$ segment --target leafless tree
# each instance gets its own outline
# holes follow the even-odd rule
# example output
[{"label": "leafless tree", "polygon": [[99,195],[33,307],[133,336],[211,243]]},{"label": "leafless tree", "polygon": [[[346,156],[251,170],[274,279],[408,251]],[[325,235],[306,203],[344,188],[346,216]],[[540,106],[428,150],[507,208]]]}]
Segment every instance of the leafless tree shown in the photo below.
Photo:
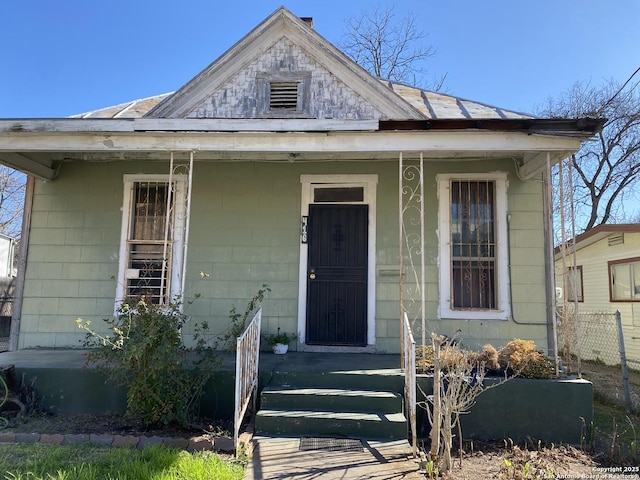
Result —
[{"label": "leafless tree", "polygon": [[[460,456],[462,460],[462,433],[460,423],[460,416],[469,413],[478,396],[488,390],[499,386],[515,377],[506,377],[491,384],[485,384],[486,368],[497,368],[497,350],[485,348],[482,354],[462,349],[455,338],[448,338],[432,333],[432,341],[434,370],[433,375],[433,396],[427,396],[425,401],[418,404],[426,410],[431,427],[430,438],[431,442],[430,461],[439,464],[438,471],[447,472],[453,467],[452,451],[455,434],[453,429],[457,429]],[[488,352],[495,352],[495,359]]]},{"label": "leafless tree", "polygon": [[19,239],[21,232],[21,222],[23,213],[25,189],[26,178],[24,174],[8,167],[4,166],[0,166],[0,233]]},{"label": "leafless tree", "polygon": [[[384,7],[375,6],[368,10],[363,10],[358,14],[345,20],[345,32],[339,44],[340,48],[360,65],[375,76],[384,79],[418,86],[423,82],[425,73],[424,62],[436,54],[433,47],[424,43],[427,36],[418,26],[416,16],[409,13],[406,17],[399,19],[395,16],[393,7],[388,6]],[[428,85],[433,91],[441,90],[444,76]]]},{"label": "leafless tree", "polygon": [[543,116],[556,117],[577,118],[586,116],[607,118],[602,131],[589,141],[571,158],[571,165],[566,165],[564,180],[570,179],[572,184],[569,190],[575,211],[576,225],[576,233],[581,233],[601,224],[626,222],[638,216],[638,212],[625,212],[625,202],[629,200],[639,200],[634,188],[640,180],[640,89],[638,82],[634,83],[628,82],[622,86],[610,79],[599,86],[593,86],[588,83],[578,82],[557,99],[549,99],[546,106],[540,112]]}]

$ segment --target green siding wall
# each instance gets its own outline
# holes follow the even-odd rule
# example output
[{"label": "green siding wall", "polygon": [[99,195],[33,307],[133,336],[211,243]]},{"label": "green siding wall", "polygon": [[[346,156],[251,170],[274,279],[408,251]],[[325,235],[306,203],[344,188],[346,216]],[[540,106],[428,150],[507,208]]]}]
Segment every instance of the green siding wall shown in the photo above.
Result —
[{"label": "green siding wall", "polygon": [[[301,206],[300,174],[377,174],[376,335],[377,352],[399,352],[398,287],[397,275],[389,274],[399,266],[398,249],[398,162],[361,162],[280,163],[254,162],[232,163],[196,162],[194,169],[190,233],[185,299],[201,296],[185,309],[196,320],[207,320],[214,333],[223,333],[227,327],[229,311],[234,305],[243,312],[247,301],[265,282],[272,290],[264,304],[263,331],[274,331],[278,327],[291,332],[297,329],[300,212]],[[537,181],[525,183],[517,180],[510,161],[476,162],[429,162],[425,164],[425,209],[427,300],[428,329],[451,335],[458,330],[469,345],[476,346],[489,342],[497,346],[517,337],[534,340],[540,348],[546,349],[542,198],[542,184]],[[75,318],[82,317],[99,330],[102,319],[112,314],[116,288],[123,193],[122,175],[136,173],[168,173],[168,162],[113,162],[109,163],[64,163],[55,182],[36,182],[19,347],[76,347],[84,336],[76,327]],[[497,170],[509,171],[508,209],[511,214],[511,254],[515,321],[527,323],[539,321],[541,325],[519,325],[511,321],[438,321],[438,256],[436,174],[456,172],[488,172]],[[203,279],[199,272],[210,274]]]}]

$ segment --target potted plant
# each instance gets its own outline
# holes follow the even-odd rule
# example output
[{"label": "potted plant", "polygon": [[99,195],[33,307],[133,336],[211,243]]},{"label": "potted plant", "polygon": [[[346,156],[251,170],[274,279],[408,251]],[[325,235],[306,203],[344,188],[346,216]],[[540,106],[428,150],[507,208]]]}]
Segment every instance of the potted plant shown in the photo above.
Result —
[{"label": "potted plant", "polygon": [[291,341],[297,338],[297,334],[289,334],[285,332],[281,333],[279,326],[276,334],[271,334],[266,337],[267,341],[269,345],[272,349],[275,354],[283,354],[287,353],[289,344]]}]

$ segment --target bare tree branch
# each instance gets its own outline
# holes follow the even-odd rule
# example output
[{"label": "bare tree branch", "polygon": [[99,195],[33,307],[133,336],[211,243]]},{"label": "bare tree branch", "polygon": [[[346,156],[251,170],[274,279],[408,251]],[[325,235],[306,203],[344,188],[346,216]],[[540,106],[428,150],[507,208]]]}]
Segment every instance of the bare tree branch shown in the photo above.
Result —
[{"label": "bare tree branch", "polygon": [[26,178],[24,174],[5,166],[0,166],[0,233],[19,239],[21,232],[21,221],[23,212]]},{"label": "bare tree branch", "polygon": [[[427,36],[419,27],[415,15],[409,14],[404,18],[397,20],[395,16],[393,7],[388,6],[384,7],[375,6],[368,10],[362,10],[359,15],[351,17],[345,20],[345,32],[339,46],[342,50],[361,66],[374,75],[379,78],[416,85],[420,83],[425,83],[423,79],[426,72],[423,65],[428,58],[436,55],[433,47],[424,43]],[[445,75],[429,87],[435,91],[440,91],[444,82]]]},{"label": "bare tree branch", "polygon": [[627,81],[621,88],[614,80],[609,80],[597,88],[587,83],[578,82],[557,99],[549,99],[541,114],[545,116],[575,118],[587,116],[600,116],[607,119],[603,130],[590,141],[584,143],[582,147],[572,158],[572,169],[574,177],[573,203],[576,211],[576,232],[581,233],[587,231],[601,224],[628,222],[634,217],[634,212],[625,212],[624,200],[632,199],[636,194],[636,187],[640,181],[640,89],[638,81],[634,83]]}]

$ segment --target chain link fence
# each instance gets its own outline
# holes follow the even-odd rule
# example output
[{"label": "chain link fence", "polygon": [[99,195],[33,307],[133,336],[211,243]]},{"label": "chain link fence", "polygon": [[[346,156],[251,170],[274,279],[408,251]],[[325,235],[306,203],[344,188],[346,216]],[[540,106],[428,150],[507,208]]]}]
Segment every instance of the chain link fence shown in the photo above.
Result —
[{"label": "chain link fence", "polygon": [[588,312],[578,311],[577,317],[572,305],[559,309],[558,349],[564,365],[569,373],[574,373],[593,382],[595,396],[607,401],[626,406],[628,410],[640,411],[640,359],[626,358],[624,350],[624,336],[620,319],[616,317],[616,312]]},{"label": "chain link fence", "polygon": [[9,342],[10,330],[13,307],[13,298],[5,295],[0,297],[0,352],[4,352],[9,350]]},{"label": "chain link fence", "polygon": [[9,341],[11,321],[13,310],[13,301],[15,284],[13,278],[6,278],[2,277],[0,280],[0,352],[8,351],[9,347]]}]

